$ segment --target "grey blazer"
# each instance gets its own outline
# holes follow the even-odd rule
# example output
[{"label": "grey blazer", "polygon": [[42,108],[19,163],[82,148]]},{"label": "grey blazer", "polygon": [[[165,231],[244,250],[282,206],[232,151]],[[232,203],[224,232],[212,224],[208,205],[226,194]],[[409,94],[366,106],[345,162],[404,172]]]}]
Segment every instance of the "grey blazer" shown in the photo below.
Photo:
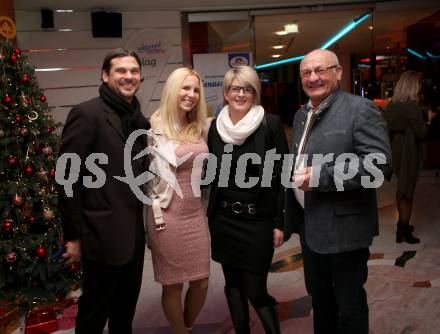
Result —
[{"label": "grey blazer", "polygon": [[[286,189],[286,216],[295,225],[294,229],[299,232],[302,243],[306,243],[312,250],[318,253],[338,253],[368,247],[372,242],[373,237],[379,234],[378,223],[376,189],[362,187],[361,177],[373,179],[370,168],[364,168],[365,156],[370,153],[382,153],[387,161],[383,164],[374,164],[387,179],[390,175],[391,167],[391,159],[390,146],[385,122],[379,111],[371,101],[339,90],[334,94],[326,107],[318,115],[310,130],[304,153],[308,154],[307,165],[312,166],[312,154],[320,154],[325,155],[333,153],[333,157],[313,173],[319,173],[319,184],[311,191],[305,193],[305,208],[304,212],[294,197],[293,189]],[[359,168],[353,178],[342,182],[343,190],[338,190],[334,179],[336,158],[343,153],[351,153],[359,158]],[[293,125],[292,153],[297,154],[299,145],[307,118],[307,107],[305,106],[295,114]]]}]

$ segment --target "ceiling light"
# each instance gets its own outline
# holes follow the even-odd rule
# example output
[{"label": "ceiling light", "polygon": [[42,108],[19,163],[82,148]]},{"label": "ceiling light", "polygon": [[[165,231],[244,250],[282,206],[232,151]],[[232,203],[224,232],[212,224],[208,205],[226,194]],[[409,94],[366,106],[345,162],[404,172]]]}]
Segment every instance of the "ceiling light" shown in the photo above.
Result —
[{"label": "ceiling light", "polygon": [[272,46],[272,48],[277,50],[280,49],[284,48],[286,46],[282,45],[276,45]]},{"label": "ceiling light", "polygon": [[282,30],[280,31],[276,31],[275,34],[280,36],[285,35],[289,34],[288,33],[287,31]]},{"label": "ceiling light", "polygon": [[288,24],[284,25],[284,30],[288,33],[297,33],[299,32],[298,25],[297,23],[290,23],[292,24]]},{"label": "ceiling light", "polygon": [[272,54],[271,57],[276,58],[278,58],[282,56],[279,54]]},{"label": "ceiling light", "polygon": [[369,26],[369,29],[372,30],[373,30],[373,26]]}]

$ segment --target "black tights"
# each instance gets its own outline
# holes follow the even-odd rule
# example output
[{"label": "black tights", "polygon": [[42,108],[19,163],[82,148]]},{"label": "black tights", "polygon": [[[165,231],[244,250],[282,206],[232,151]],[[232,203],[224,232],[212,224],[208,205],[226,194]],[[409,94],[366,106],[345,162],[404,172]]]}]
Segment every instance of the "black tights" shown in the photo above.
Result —
[{"label": "black tights", "polygon": [[397,207],[399,215],[399,222],[403,225],[408,225],[409,223],[412,211],[412,206],[413,202],[402,194],[401,192],[397,191],[396,195]]},{"label": "black tights", "polygon": [[222,264],[222,267],[225,279],[225,283],[228,288],[238,288],[249,300],[254,308],[256,308],[275,305],[275,299],[268,294],[267,287],[267,281],[268,273],[252,273],[234,266]]}]

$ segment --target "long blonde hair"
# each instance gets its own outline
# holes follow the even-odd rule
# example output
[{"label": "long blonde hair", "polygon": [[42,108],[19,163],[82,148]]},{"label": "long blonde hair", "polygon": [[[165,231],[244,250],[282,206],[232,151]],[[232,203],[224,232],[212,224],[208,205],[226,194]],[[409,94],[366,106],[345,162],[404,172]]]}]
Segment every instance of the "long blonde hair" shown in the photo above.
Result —
[{"label": "long blonde hair", "polygon": [[419,101],[419,95],[421,88],[422,73],[415,71],[407,71],[402,73],[396,84],[393,95],[391,99],[394,102]]},{"label": "long blonde hair", "polygon": [[[160,105],[158,109],[152,114],[151,121],[153,129],[160,127],[165,135],[170,139],[179,142],[189,141],[190,142],[198,142],[202,134],[202,129],[206,121],[207,115],[207,111],[202,81],[198,72],[190,68],[185,67],[174,70],[169,76],[162,91]],[[189,125],[185,126],[181,124],[178,106],[178,94],[186,77],[193,75],[198,78],[200,87],[199,100],[197,104],[187,115]]]}]

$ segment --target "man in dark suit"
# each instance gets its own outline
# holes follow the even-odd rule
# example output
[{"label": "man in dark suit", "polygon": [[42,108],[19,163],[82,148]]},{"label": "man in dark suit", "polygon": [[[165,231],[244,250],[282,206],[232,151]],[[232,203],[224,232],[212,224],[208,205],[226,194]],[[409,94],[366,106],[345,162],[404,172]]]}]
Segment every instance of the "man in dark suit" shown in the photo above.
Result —
[{"label": "man in dark suit", "polygon": [[342,69],[335,54],[327,50],[314,50],[305,56],[300,65],[300,73],[303,89],[310,99],[296,114],[293,123],[293,142],[292,151],[295,155],[295,166],[292,180],[298,186],[287,190],[287,201],[295,205],[286,204],[286,209],[294,208],[292,220],[297,224],[302,248],[306,288],[312,299],[315,333],[368,333],[368,308],[366,292],[363,287],[368,275],[367,262],[373,237],[378,235],[378,225],[376,189],[389,174],[391,159],[389,142],[385,123],[380,113],[371,101],[346,93],[338,88],[342,75]]},{"label": "man in dark suit", "polygon": [[[103,62],[101,78],[103,82],[99,89],[99,97],[89,100],[74,107],[70,112],[63,130],[59,156],[76,154],[82,160],[78,180],[73,186],[73,196],[69,197],[62,188],[59,192],[59,205],[67,248],[64,257],[72,261],[82,260],[83,268],[82,294],[79,300],[79,309],[76,321],[76,334],[102,333],[107,321],[110,334],[132,333],[131,326],[141,285],[145,244],[142,204],[131,190],[128,184],[118,181],[115,176],[124,176],[124,163],[124,148],[128,136],[133,130],[149,128],[149,124],[140,111],[140,104],[135,96],[141,81],[141,62],[137,54],[132,51],[121,49],[116,49],[107,54]],[[142,161],[136,160],[132,165],[134,174],[139,175],[145,166]],[[133,146],[133,155],[140,152],[144,146],[140,136]],[[93,153],[108,157],[89,161],[86,168],[85,160]],[[100,173],[91,173],[90,163],[101,169]],[[72,163],[70,173],[75,172]]]}]

